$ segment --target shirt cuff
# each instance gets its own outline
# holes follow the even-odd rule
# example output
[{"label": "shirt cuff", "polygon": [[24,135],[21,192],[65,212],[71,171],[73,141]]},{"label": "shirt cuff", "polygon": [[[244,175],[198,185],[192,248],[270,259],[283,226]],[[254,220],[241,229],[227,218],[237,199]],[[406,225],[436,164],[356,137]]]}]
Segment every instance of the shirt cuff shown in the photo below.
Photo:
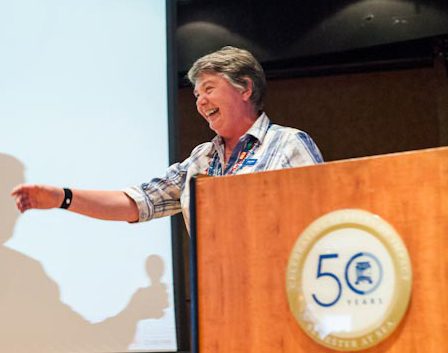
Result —
[{"label": "shirt cuff", "polygon": [[138,186],[133,186],[122,190],[125,194],[131,198],[136,204],[138,209],[139,215],[138,222],[142,222],[152,220],[154,213],[154,205],[144,191]]}]

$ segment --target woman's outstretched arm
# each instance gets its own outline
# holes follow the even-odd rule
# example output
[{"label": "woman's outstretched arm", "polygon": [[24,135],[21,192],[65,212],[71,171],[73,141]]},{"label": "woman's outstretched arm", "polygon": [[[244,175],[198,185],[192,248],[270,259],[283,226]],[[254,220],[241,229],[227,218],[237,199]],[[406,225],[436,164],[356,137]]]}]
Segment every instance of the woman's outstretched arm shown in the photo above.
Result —
[{"label": "woman's outstretched arm", "polygon": [[[133,200],[122,191],[85,190],[77,189],[72,189],[72,199],[68,210],[77,213],[98,219],[109,220],[133,222],[138,221],[139,215],[137,206]],[[25,184],[16,186],[12,191],[11,194],[15,199],[17,207],[22,213],[29,209],[46,209],[59,208],[64,200],[64,189],[57,187],[45,185]]]}]

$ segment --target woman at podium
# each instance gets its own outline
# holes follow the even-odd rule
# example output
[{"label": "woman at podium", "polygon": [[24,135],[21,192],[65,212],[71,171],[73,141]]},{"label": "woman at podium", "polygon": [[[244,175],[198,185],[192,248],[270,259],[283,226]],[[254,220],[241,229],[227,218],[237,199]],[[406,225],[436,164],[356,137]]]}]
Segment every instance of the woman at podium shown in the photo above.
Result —
[{"label": "woman at podium", "polygon": [[197,111],[207,122],[216,135],[212,140],[197,146],[186,160],[171,165],[164,176],[121,190],[114,191],[70,189],[44,185],[19,185],[11,192],[21,213],[32,208],[49,209],[58,207],[99,219],[135,222],[145,221],[182,212],[187,225],[189,225],[189,180],[194,176],[200,174],[215,176],[241,174],[309,165],[322,162],[322,157],[318,148],[309,135],[302,131],[273,124],[263,110],[263,100],[266,89],[266,81],[263,69],[251,53],[243,49],[227,46],[217,51],[199,58],[188,71],[188,77],[194,88]]}]

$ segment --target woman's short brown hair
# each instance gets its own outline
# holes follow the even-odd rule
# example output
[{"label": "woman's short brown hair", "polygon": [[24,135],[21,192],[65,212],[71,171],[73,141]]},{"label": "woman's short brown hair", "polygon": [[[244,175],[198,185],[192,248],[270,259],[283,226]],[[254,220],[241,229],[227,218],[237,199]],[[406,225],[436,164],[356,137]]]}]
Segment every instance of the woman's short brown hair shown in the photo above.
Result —
[{"label": "woman's short brown hair", "polygon": [[259,63],[249,51],[230,46],[226,46],[216,51],[197,59],[188,72],[187,77],[194,86],[197,80],[202,73],[215,73],[220,74],[228,80],[235,87],[241,89],[247,88],[247,77],[253,82],[251,100],[254,107],[257,112],[263,110],[263,101],[266,89],[266,81],[263,69]]}]

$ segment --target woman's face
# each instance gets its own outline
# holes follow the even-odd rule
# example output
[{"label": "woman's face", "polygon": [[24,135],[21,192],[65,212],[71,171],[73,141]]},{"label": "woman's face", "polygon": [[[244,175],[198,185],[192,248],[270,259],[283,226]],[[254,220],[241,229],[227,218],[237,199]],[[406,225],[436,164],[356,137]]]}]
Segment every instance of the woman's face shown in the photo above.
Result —
[{"label": "woman's face", "polygon": [[196,98],[196,106],[199,113],[209,124],[210,128],[219,135],[225,138],[233,138],[240,133],[240,124],[248,114],[253,111],[252,105],[250,101],[251,89],[241,90],[230,84],[227,79],[218,74],[208,73],[202,73],[195,83],[194,94]]}]

